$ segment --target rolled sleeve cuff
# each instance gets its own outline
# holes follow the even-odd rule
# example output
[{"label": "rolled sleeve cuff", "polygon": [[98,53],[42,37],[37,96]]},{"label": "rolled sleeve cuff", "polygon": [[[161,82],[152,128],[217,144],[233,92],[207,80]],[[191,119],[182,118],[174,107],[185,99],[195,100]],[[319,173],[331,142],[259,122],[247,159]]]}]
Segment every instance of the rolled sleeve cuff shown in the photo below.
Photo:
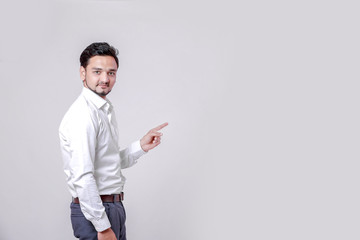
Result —
[{"label": "rolled sleeve cuff", "polygon": [[111,227],[110,221],[109,220],[105,212],[104,213],[100,219],[96,219],[91,221],[97,232],[101,232]]}]

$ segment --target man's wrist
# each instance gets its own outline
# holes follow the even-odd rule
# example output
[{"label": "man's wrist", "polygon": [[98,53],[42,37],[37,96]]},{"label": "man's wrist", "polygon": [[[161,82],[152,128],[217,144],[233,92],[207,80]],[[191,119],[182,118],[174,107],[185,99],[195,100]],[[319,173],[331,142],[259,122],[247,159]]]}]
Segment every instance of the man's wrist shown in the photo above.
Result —
[{"label": "man's wrist", "polygon": [[109,228],[101,232],[98,232],[98,239],[101,240],[115,240],[117,239],[115,235],[115,234],[111,228]]},{"label": "man's wrist", "polygon": [[133,153],[135,153],[139,154],[139,157],[144,154],[148,152],[144,150],[143,147],[142,141],[141,139],[137,141],[136,141],[131,144],[131,149]]},{"label": "man's wrist", "polygon": [[102,231],[98,232],[99,233],[105,233],[110,231],[111,229],[111,227],[108,228]]}]

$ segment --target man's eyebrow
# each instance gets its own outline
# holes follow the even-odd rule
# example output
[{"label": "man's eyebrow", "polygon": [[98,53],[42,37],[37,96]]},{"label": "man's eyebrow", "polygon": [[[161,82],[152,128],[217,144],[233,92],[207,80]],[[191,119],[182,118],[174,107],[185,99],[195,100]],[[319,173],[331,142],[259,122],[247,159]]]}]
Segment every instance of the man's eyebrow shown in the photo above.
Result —
[{"label": "man's eyebrow", "polygon": [[[90,69],[95,70],[101,70],[102,72],[103,69],[98,67],[94,67]],[[109,71],[114,72],[118,71],[116,70],[118,69],[109,69]]]}]

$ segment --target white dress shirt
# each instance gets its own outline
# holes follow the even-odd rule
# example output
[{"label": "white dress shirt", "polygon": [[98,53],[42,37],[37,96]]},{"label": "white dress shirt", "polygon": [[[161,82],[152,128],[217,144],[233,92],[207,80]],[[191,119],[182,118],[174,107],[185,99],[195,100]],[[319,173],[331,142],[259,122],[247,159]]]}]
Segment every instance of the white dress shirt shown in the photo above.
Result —
[{"label": "white dress shirt", "polygon": [[83,88],[82,93],[72,105],[65,115],[60,125],[59,132],[61,149],[62,153],[67,183],[72,197],[78,197],[80,202],[81,209],[86,218],[91,221],[97,231],[102,231],[110,227],[110,223],[105,212],[101,199],[99,195],[117,194],[121,193],[126,179],[121,173],[121,169],[127,168],[135,164],[138,158],[145,153],[140,146],[140,141],[133,142],[128,148],[120,151],[118,144],[118,133],[114,110],[111,102],[102,98],[87,88]]}]

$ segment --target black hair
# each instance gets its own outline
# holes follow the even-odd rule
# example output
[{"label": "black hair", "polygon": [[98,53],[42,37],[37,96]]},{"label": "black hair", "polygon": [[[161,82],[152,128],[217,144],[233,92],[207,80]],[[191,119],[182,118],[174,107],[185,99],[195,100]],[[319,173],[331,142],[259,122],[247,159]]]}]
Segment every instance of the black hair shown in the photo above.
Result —
[{"label": "black hair", "polygon": [[118,50],[112,46],[105,42],[96,42],[91,44],[81,53],[80,58],[80,63],[85,69],[89,63],[89,59],[94,56],[112,56],[115,60],[118,68],[119,66],[118,59],[117,54],[118,56]]}]

